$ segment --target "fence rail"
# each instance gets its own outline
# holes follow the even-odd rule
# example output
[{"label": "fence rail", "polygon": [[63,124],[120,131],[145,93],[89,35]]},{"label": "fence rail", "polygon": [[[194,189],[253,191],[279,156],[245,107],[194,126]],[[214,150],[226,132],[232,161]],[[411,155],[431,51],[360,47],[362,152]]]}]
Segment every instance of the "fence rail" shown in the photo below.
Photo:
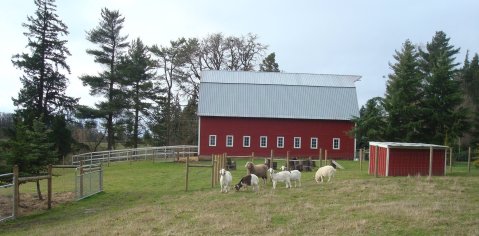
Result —
[{"label": "fence rail", "polygon": [[11,176],[12,178],[12,179],[11,183],[6,183],[0,186],[0,222],[6,221],[6,220],[15,218],[14,217],[14,190],[13,185],[14,187],[13,179],[13,173],[8,173],[4,174],[0,174],[0,178],[6,178]]},{"label": "fence rail", "polygon": [[72,165],[80,165],[82,161],[84,164],[91,164],[106,163],[122,161],[148,160],[159,161],[173,161],[178,160],[178,158],[197,155],[198,151],[198,147],[191,145],[182,145],[178,146],[171,146],[153,147],[130,149],[115,150],[95,152],[85,153],[72,156]]}]

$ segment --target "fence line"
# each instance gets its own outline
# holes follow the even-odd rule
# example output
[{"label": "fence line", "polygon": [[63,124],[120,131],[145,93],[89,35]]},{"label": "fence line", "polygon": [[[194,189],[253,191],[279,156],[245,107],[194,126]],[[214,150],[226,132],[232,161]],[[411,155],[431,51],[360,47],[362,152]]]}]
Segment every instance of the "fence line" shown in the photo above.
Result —
[{"label": "fence line", "polygon": [[[6,221],[6,220],[15,218],[14,217],[14,192],[13,173],[8,173],[4,174],[1,174],[0,177],[1,178],[9,177],[12,176],[12,180],[11,183],[5,183],[7,184],[0,185],[0,189],[5,189],[6,193],[7,191],[6,189],[10,188],[11,190],[11,194],[7,194],[11,196],[11,211],[9,212],[0,212],[0,222]],[[3,208],[1,208],[6,210],[9,208],[7,207]],[[6,196],[7,198],[9,197],[7,196]]]},{"label": "fence line", "polygon": [[224,154],[216,155],[212,155],[211,158],[211,164],[190,164],[189,160],[190,156],[186,156],[185,165],[186,169],[185,176],[185,191],[188,191],[189,175],[189,169],[193,167],[207,168],[211,168],[211,186],[212,188],[216,186],[218,184],[219,180],[219,171],[223,168],[225,168],[226,162],[226,153],[222,153]]},{"label": "fence line", "polygon": [[177,161],[181,157],[197,155],[198,151],[198,147],[193,145],[181,145],[177,146],[169,146],[153,147],[130,149],[126,149],[105,151],[85,153],[72,156],[72,165],[79,165],[82,160],[85,163],[93,164],[102,163],[107,163],[108,166],[110,162],[127,161],[145,160],[160,161]]}]

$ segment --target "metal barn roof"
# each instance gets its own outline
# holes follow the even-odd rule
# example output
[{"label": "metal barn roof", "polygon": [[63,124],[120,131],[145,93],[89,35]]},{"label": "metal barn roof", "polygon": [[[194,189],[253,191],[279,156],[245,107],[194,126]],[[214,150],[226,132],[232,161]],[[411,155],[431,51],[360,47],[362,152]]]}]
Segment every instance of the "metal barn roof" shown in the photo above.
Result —
[{"label": "metal barn roof", "polygon": [[262,72],[226,71],[203,71],[200,86],[199,95],[198,116],[205,116],[272,118],[316,119],[341,120],[349,120],[354,116],[359,116],[356,90],[354,84],[361,76],[341,75],[302,74]]},{"label": "metal barn roof", "polygon": [[432,144],[418,143],[412,143],[392,142],[369,142],[370,145],[382,147],[387,148],[401,148],[420,149],[428,149],[431,147],[438,149],[442,149],[449,148],[446,146]]}]

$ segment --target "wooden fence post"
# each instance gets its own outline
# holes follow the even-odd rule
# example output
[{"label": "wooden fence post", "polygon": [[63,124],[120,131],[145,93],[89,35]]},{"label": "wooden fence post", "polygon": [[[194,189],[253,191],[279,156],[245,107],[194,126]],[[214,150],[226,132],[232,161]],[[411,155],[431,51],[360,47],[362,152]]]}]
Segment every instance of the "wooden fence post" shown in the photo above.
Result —
[{"label": "wooden fence post", "polygon": [[80,177],[79,184],[80,186],[79,185],[80,191],[79,189],[80,198],[83,198],[83,186],[84,188],[83,179],[83,161],[84,160],[80,161],[80,168],[79,166],[80,173]]},{"label": "wooden fence post", "polygon": [[13,170],[13,179],[14,187],[13,204],[13,218],[15,219],[18,215],[19,199],[20,201],[19,192],[19,170],[18,165],[14,165]]},{"label": "wooden fence post", "polygon": [[453,148],[450,148],[450,161],[449,159],[450,163],[449,162],[450,166],[450,173],[452,173],[452,160],[453,154],[452,156],[453,152]]},{"label": "wooden fence post", "polygon": [[48,170],[47,189],[48,193],[47,200],[48,209],[51,209],[52,195],[52,164],[48,165]]},{"label": "wooden fence post", "polygon": [[100,191],[103,191],[103,168],[102,163],[100,163],[100,167],[99,178],[99,182],[100,180],[99,185]]},{"label": "wooden fence post", "polygon": [[359,152],[359,162],[360,170],[362,173],[362,163],[363,153],[363,149],[360,149]]},{"label": "wooden fence post", "polygon": [[269,168],[272,168],[273,170],[273,161],[274,157],[273,159],[274,152],[272,148],[271,150],[270,159],[270,164]]},{"label": "wooden fence post", "polygon": [[186,167],[186,172],[185,187],[185,191],[188,191],[188,183],[189,167],[189,158],[187,158],[185,163]]},{"label": "wooden fence post", "polygon": [[289,171],[290,170],[289,161],[289,155],[290,157],[289,152],[290,151],[287,151],[286,164],[287,170]]},{"label": "wooden fence post", "polygon": [[227,169],[226,162],[227,157],[227,153],[224,153],[223,161],[222,168],[224,168],[226,170]]},{"label": "wooden fence post", "polygon": [[471,147],[469,147],[468,150],[468,173],[470,173],[471,169]]},{"label": "wooden fence post", "polygon": [[[212,189],[214,186],[214,169],[212,168],[211,184]],[[211,165],[214,166],[215,160],[215,155],[212,154],[212,156],[211,161],[212,159]]]},{"label": "wooden fence post", "polygon": [[323,166],[322,165],[322,148],[320,148],[319,155],[319,167]]},{"label": "wooden fence post", "polygon": [[433,157],[433,148],[434,147],[430,146],[430,150],[429,163],[429,177],[433,176],[432,175],[432,171]]},{"label": "wooden fence post", "polygon": [[327,156],[328,158],[327,154],[327,150],[325,148],[324,152],[325,156],[325,160],[324,164],[327,165]]}]

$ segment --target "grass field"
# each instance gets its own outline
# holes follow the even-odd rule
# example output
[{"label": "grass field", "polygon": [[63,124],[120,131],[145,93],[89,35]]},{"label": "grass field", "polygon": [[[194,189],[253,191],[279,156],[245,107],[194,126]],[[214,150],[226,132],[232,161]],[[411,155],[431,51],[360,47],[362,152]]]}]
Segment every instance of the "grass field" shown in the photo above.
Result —
[{"label": "grass field", "polygon": [[[360,173],[358,162],[346,161],[340,162],[346,169],[337,171],[335,179],[329,184],[318,185],[313,181],[314,172],[303,172],[301,188],[285,189],[283,184],[273,191],[270,183],[260,186],[259,193],[245,191],[220,194],[219,186],[211,189],[211,170],[202,168],[191,168],[189,192],[185,192],[185,164],[144,162],[118,163],[105,168],[104,192],[84,200],[57,205],[50,211],[42,210],[0,225],[0,235],[221,235],[392,235],[479,235],[479,170],[474,168],[469,176],[464,165],[455,165],[452,175],[444,177],[399,177],[375,178],[367,175],[367,165]],[[73,183],[73,174],[54,179],[54,187],[57,191],[68,190]],[[237,170],[232,172],[235,184],[244,173],[244,161],[239,161]],[[33,186],[21,186],[21,192],[34,191]]]}]

